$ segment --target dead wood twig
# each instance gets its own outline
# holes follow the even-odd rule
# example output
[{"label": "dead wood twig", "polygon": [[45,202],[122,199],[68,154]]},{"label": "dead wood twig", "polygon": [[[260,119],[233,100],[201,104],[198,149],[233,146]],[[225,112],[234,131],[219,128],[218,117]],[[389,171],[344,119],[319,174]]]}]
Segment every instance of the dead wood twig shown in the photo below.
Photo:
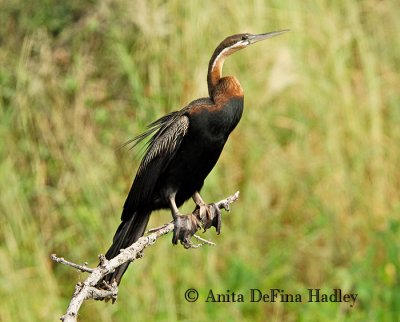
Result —
[{"label": "dead wood twig", "polygon": [[[91,299],[110,299],[114,302],[117,298],[118,290],[116,283],[109,285],[103,285],[101,290],[97,287],[98,283],[103,277],[112,272],[121,265],[127,262],[131,262],[139,258],[143,257],[143,250],[147,247],[155,243],[158,238],[174,230],[174,224],[171,222],[161,227],[149,231],[149,234],[140,238],[133,244],[127,248],[122,250],[120,254],[111,260],[107,260],[103,255],[99,256],[100,262],[99,266],[95,268],[89,268],[85,265],[81,265],[70,262],[61,257],[58,257],[54,254],[51,255],[51,259],[57,262],[77,269],[81,271],[91,273],[84,282],[80,282],[76,284],[75,290],[67,310],[66,314],[61,317],[62,322],[72,322],[77,321],[78,312],[84,300]],[[214,204],[217,208],[229,211],[229,204],[235,202],[239,196],[239,192],[236,193]],[[193,236],[202,242],[199,244],[190,244],[188,248],[197,248],[205,244],[211,245],[215,244],[198,236]]]}]

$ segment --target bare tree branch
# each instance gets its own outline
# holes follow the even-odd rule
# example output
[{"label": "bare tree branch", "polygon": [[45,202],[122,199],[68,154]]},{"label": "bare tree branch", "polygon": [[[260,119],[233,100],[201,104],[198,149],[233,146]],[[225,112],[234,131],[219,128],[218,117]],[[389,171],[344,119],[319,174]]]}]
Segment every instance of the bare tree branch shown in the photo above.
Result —
[{"label": "bare tree branch", "polygon": [[194,238],[200,241],[201,241],[201,243],[196,245],[192,245],[192,248],[197,248],[202,246],[205,245],[215,246],[216,245],[215,243],[201,237],[195,234],[196,235],[193,235]]},{"label": "bare tree branch", "polygon": [[[54,254],[51,255],[51,259],[57,262],[77,269],[83,272],[91,273],[85,281],[77,283],[75,289],[74,293],[68,307],[66,314],[61,317],[62,322],[72,322],[77,321],[78,312],[84,300],[91,299],[101,300],[103,299],[107,300],[111,299],[113,304],[117,298],[118,292],[118,288],[116,283],[102,285],[102,288],[98,288],[98,283],[103,277],[112,272],[121,265],[127,262],[131,262],[139,258],[143,257],[143,251],[146,247],[155,243],[158,238],[174,230],[174,224],[171,222],[160,227],[148,231],[151,233],[140,238],[133,244],[127,248],[122,250],[119,255],[109,261],[102,255],[99,256],[100,262],[99,266],[93,269],[88,267],[70,262],[61,257],[58,257]],[[216,203],[215,206],[219,209],[224,209],[229,212],[229,204],[235,202],[239,197],[239,192],[238,192]],[[193,236],[202,242],[199,244],[193,244],[191,243],[183,245],[187,248],[197,248],[203,246],[204,244],[215,245],[214,243],[195,235]],[[198,209],[192,214],[197,213]]]},{"label": "bare tree branch", "polygon": [[57,257],[56,254],[52,254],[51,257],[52,260],[58,263],[61,263],[65,265],[70,266],[79,270],[82,272],[86,272],[91,273],[95,270],[94,269],[86,267],[87,263],[86,263],[83,265],[76,264],[68,261],[66,260],[62,257]]}]

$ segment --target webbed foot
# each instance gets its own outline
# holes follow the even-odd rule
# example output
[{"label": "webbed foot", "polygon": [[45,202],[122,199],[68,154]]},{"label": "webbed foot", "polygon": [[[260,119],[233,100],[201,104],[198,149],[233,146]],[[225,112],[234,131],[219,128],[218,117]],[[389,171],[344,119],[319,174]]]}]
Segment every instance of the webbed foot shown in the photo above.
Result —
[{"label": "webbed foot", "polygon": [[[211,227],[215,227],[217,234],[220,234],[221,226],[221,221],[222,217],[221,215],[221,211],[217,205],[215,203],[209,204],[201,203],[203,204],[198,204],[194,213],[196,213],[197,217],[200,221],[204,230],[205,231]],[[195,211],[198,210],[198,212]]]},{"label": "webbed foot", "polygon": [[201,228],[201,223],[197,217],[193,214],[186,215],[176,214],[174,216],[174,227],[172,243],[176,245],[179,240],[185,248],[190,248],[191,244],[190,240],[193,235]]}]

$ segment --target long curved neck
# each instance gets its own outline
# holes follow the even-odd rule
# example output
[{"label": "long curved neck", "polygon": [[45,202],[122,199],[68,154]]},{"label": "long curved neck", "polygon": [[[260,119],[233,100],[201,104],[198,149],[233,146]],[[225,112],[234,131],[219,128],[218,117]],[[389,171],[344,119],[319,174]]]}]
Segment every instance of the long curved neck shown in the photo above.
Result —
[{"label": "long curved neck", "polygon": [[208,90],[210,98],[215,101],[216,99],[227,95],[230,96],[243,96],[243,91],[241,86],[238,80],[233,76],[222,77],[222,70],[225,59],[236,50],[232,50],[232,48],[220,48],[220,45],[215,51],[209,63],[207,78],[208,86]]},{"label": "long curved neck", "polygon": [[209,96],[212,98],[214,94],[215,89],[218,83],[222,76],[222,70],[224,62],[226,57],[233,52],[228,48],[221,48],[221,45],[217,47],[212,56],[209,63],[208,70],[207,79]]}]

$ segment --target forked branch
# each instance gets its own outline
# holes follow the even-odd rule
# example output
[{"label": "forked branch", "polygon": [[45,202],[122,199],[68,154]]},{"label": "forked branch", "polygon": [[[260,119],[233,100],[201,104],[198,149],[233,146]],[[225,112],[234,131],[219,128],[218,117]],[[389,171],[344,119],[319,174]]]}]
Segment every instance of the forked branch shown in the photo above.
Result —
[{"label": "forked branch", "polygon": [[[66,260],[62,257],[58,257],[54,254],[51,255],[51,259],[59,263],[72,267],[81,271],[91,273],[84,282],[80,282],[76,284],[75,290],[67,310],[66,314],[61,317],[62,322],[70,322],[77,321],[78,312],[84,300],[90,299],[103,300],[112,300],[113,303],[117,299],[118,289],[116,283],[109,285],[102,285],[101,289],[97,288],[98,283],[103,277],[112,272],[121,265],[127,262],[131,262],[139,258],[143,257],[143,250],[150,245],[154,244],[158,238],[174,230],[174,224],[171,222],[161,227],[149,230],[149,234],[140,238],[133,244],[127,248],[122,250],[119,255],[109,261],[102,255],[99,256],[100,262],[99,266],[95,268],[88,268],[86,264],[82,265],[76,264]],[[239,192],[236,193],[216,203],[215,206],[219,209],[223,209],[229,212],[229,205],[237,200],[239,196]],[[216,244],[195,235],[193,236],[202,242],[198,244],[185,244],[185,248],[197,248],[205,244],[212,245]],[[193,214],[198,215],[198,209],[196,209]]]}]

